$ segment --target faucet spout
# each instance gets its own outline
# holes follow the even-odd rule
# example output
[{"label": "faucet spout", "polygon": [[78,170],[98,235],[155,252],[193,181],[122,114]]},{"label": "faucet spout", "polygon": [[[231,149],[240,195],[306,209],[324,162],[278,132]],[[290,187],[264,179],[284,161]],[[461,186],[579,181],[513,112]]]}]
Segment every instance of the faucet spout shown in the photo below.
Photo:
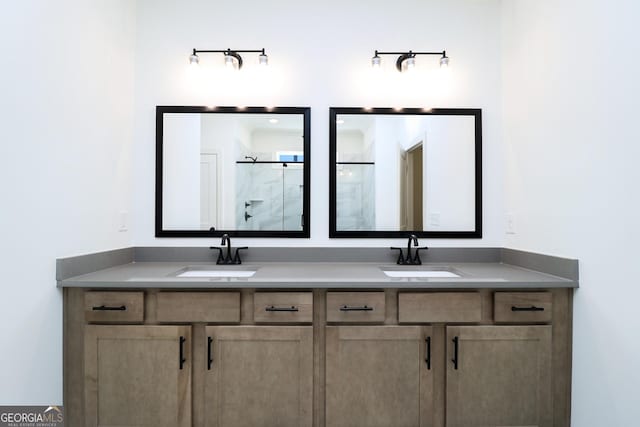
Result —
[{"label": "faucet spout", "polygon": [[412,260],[413,258],[411,255],[411,244],[413,243],[415,247],[418,247],[419,245],[417,236],[415,234],[411,234],[408,239],[406,260]]},{"label": "faucet spout", "polygon": [[229,235],[227,234],[223,234],[221,242],[222,247],[226,244],[227,248],[227,254],[225,258],[227,261],[232,259],[231,250],[231,239]]}]

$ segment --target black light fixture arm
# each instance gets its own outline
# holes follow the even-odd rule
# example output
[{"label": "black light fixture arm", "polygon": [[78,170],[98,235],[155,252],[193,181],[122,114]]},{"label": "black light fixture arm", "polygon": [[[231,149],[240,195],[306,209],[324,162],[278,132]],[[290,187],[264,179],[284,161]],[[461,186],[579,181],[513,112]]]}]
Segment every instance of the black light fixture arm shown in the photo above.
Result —
[{"label": "black light fixture arm", "polygon": [[260,54],[260,63],[267,65],[267,56],[264,48],[260,49],[231,49],[221,50],[199,49],[193,48],[192,53],[190,60],[193,63],[198,64],[198,54],[203,53],[222,53],[226,57],[232,57],[236,59],[238,64],[238,69],[242,68],[243,60],[240,53],[256,53]]},{"label": "black light fixture arm", "polygon": [[204,53],[221,53],[225,54],[232,53],[258,53],[265,54],[265,50],[264,48],[257,50],[244,50],[236,49],[214,50],[199,50],[194,48],[193,50],[193,54]]},{"label": "black light fixture arm", "polygon": [[[419,51],[415,52],[411,50],[407,51],[381,51],[375,50],[372,60],[372,65],[376,67],[380,67],[380,55],[398,55],[396,62],[396,67],[398,71],[403,72],[403,63],[410,59],[411,61],[411,65],[413,65],[413,58],[419,55],[428,55],[439,56],[441,57],[440,62],[441,66],[447,66],[449,60],[446,54],[446,50],[440,51]],[[410,66],[408,62],[406,66]]]},{"label": "black light fixture arm", "polygon": [[413,56],[418,55],[437,55],[446,56],[446,52],[445,50],[438,52],[416,52],[409,50],[410,51],[398,52],[387,51],[389,52],[375,50],[375,55],[373,56],[386,55],[409,55]]}]

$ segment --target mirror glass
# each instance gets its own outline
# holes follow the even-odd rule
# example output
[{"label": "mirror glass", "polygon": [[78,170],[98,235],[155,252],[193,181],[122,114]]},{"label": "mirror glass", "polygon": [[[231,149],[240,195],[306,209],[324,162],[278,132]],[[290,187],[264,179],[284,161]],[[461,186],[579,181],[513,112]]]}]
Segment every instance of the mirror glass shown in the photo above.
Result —
[{"label": "mirror glass", "polygon": [[349,109],[331,108],[331,219],[330,230],[332,237],[399,237],[411,232],[423,237],[481,237],[481,112],[474,109],[436,109],[432,110],[412,109]]},{"label": "mirror glass", "polygon": [[249,108],[219,107],[212,109],[201,107],[158,107],[157,176],[157,189],[156,236],[215,236],[227,233],[232,236],[259,237],[308,237],[308,195],[309,110],[304,108]]}]

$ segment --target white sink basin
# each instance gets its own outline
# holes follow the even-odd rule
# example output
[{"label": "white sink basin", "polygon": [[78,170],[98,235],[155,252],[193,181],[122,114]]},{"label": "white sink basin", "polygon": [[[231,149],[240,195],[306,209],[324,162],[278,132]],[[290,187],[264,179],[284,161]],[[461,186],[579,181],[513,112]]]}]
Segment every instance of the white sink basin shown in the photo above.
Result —
[{"label": "white sink basin", "polygon": [[185,278],[245,278],[252,277],[256,272],[256,270],[246,269],[213,269],[195,268],[191,269],[189,268],[177,274],[176,277]]},{"label": "white sink basin", "polygon": [[457,274],[450,271],[444,270],[382,270],[388,277],[399,278],[457,278],[462,276]]}]

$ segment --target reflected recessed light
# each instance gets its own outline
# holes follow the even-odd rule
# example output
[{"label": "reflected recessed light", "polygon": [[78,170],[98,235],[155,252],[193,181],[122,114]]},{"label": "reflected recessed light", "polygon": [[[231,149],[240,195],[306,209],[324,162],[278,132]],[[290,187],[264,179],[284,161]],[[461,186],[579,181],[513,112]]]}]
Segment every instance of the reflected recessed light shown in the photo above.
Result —
[{"label": "reflected recessed light", "polygon": [[271,118],[270,120],[269,118],[269,123],[274,124],[276,124],[280,121],[279,120],[275,118]]},{"label": "reflected recessed light", "polygon": [[344,124],[344,120],[342,119],[337,119],[336,122],[338,124]]}]

